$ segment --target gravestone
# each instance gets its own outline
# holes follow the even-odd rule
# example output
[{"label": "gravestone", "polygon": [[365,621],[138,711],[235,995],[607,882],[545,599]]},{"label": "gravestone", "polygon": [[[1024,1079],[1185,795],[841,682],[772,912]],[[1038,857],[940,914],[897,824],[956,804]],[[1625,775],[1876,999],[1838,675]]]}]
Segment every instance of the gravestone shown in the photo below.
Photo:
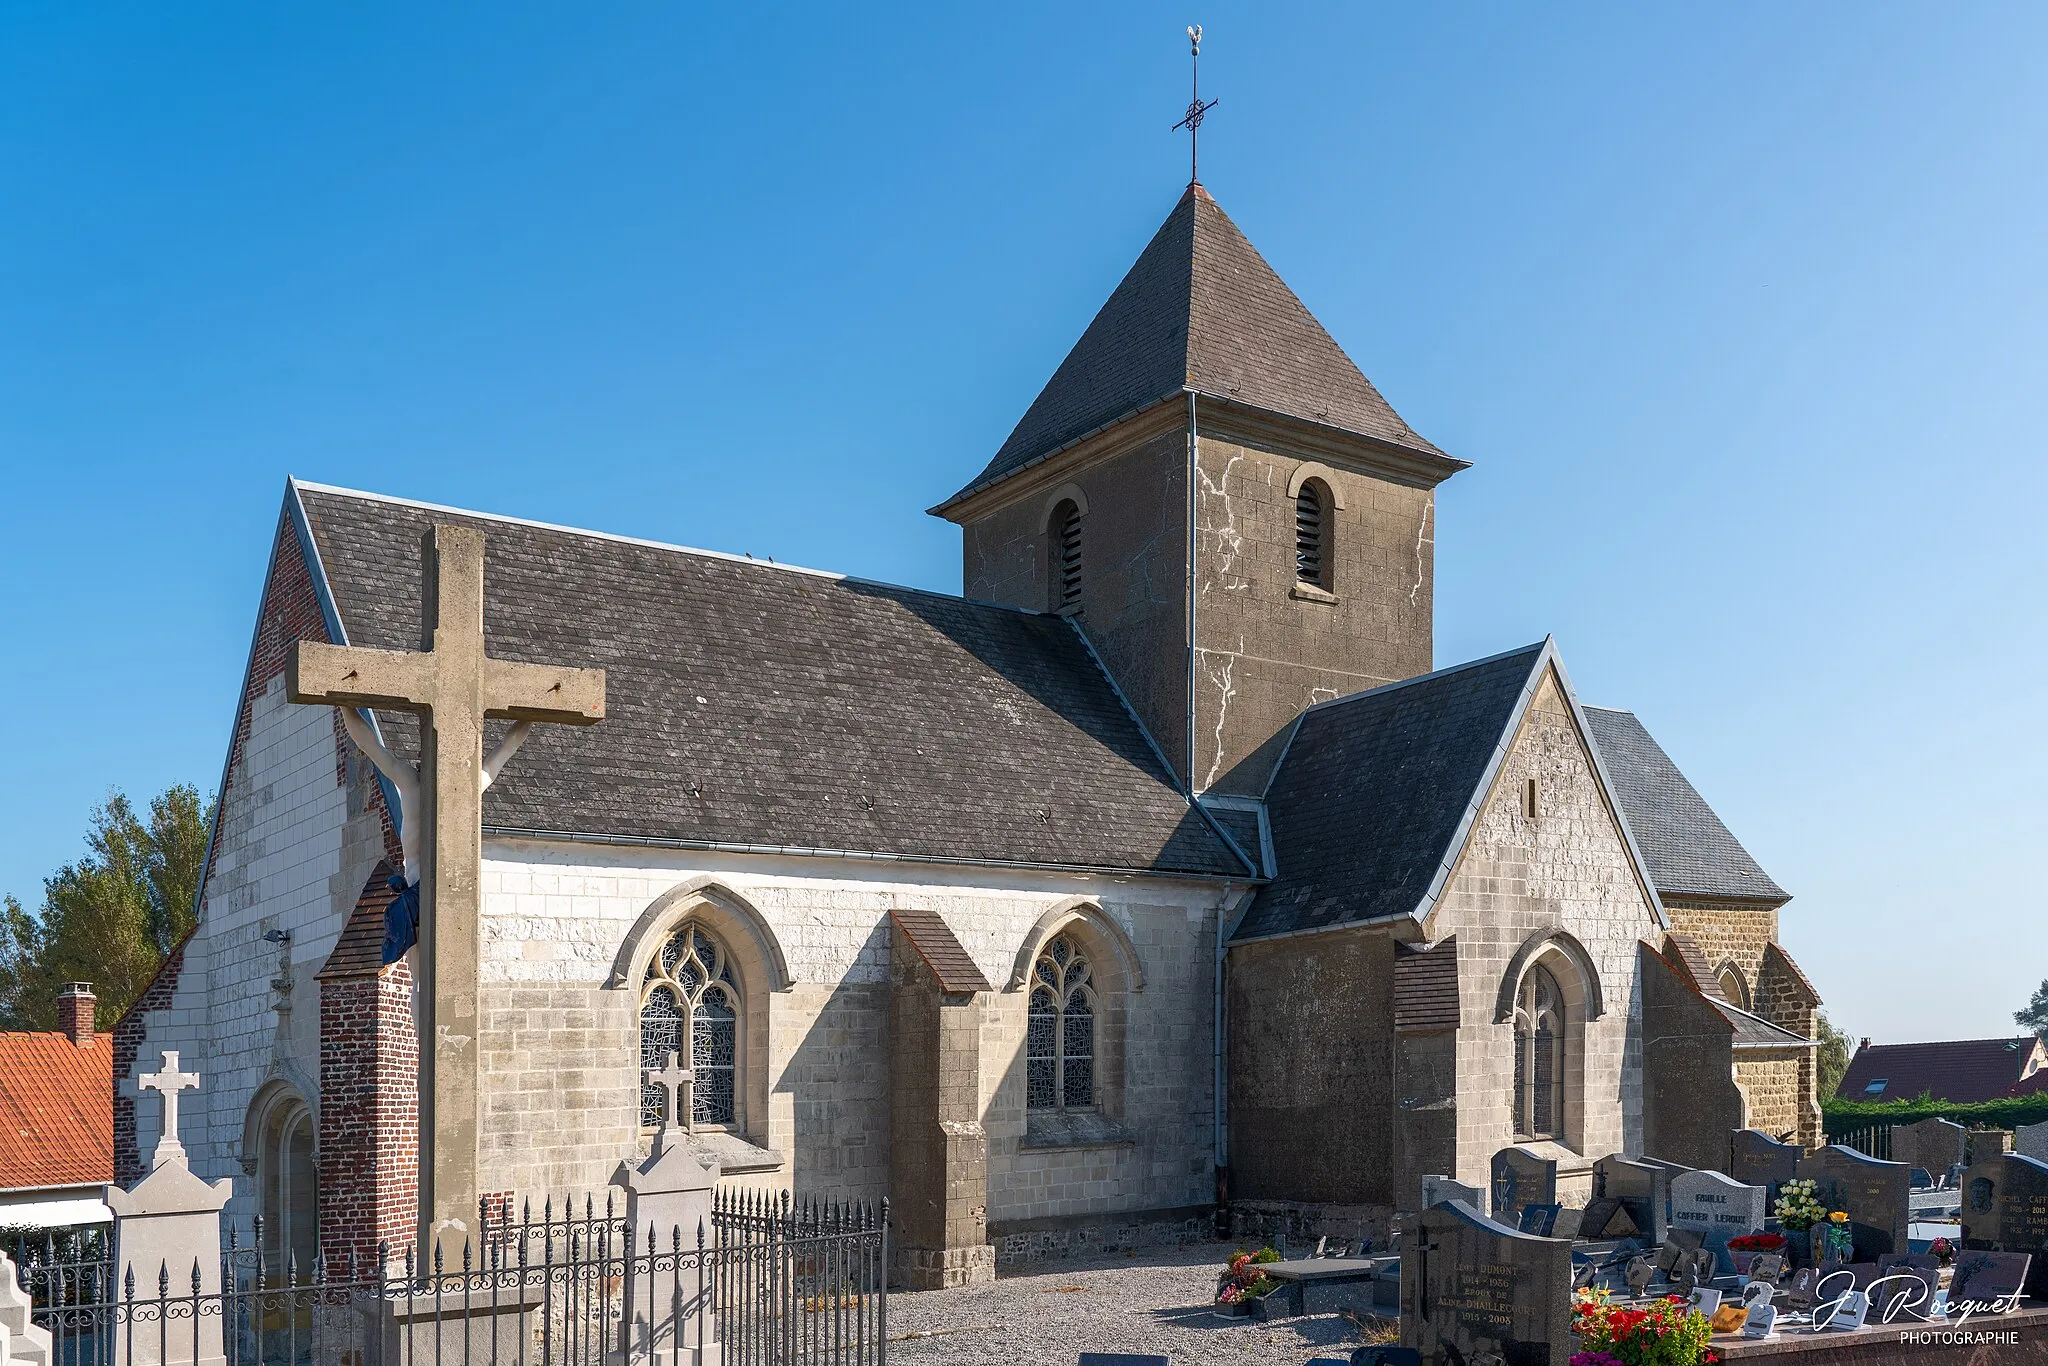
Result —
[{"label": "gravestone", "polygon": [[2039,1124],[2018,1126],[2014,1132],[2014,1150],[2019,1154],[2048,1162],[2048,1121]]},{"label": "gravestone", "polygon": [[1762,1230],[1766,1211],[1766,1192],[1763,1186],[1742,1183],[1720,1173],[1702,1170],[1683,1173],[1671,1182],[1671,1221],[1673,1228],[1684,1228],[1701,1234],[1703,1246],[1712,1251],[1720,1263],[1733,1271],[1733,1263],[1726,1250],[1729,1238]]},{"label": "gravestone", "polygon": [[1731,1174],[1736,1180],[1766,1188],[1767,1200],[1775,1202],[1779,1185],[1797,1175],[1797,1166],[1804,1150],[1797,1144],[1779,1142],[1760,1129],[1733,1130],[1731,1141]]},{"label": "gravestone", "polygon": [[2005,1153],[1967,1169],[1962,1185],[1961,1232],[1967,1249],[2030,1254],[2033,1266],[2024,1288],[2030,1299],[2048,1299],[2048,1163],[2015,1153]]},{"label": "gravestone", "polygon": [[2016,1306],[2015,1297],[2022,1293],[2030,1273],[2031,1259],[2028,1254],[1986,1250],[1964,1250],[1957,1255],[1948,1292],[1949,1304],[1960,1312],[1969,1301],[1975,1312],[2001,1312]]},{"label": "gravestone", "polygon": [[1964,1159],[1967,1132],[1962,1125],[1940,1118],[1929,1118],[1907,1125],[1893,1126],[1891,1133],[1891,1160],[1924,1169],[1928,1173],[1944,1172]]},{"label": "gravestone", "polygon": [[1556,1228],[1563,1207],[1556,1204],[1530,1204],[1522,1207],[1517,1227],[1519,1232],[1541,1237],[1551,1237],[1558,1236]]},{"label": "gravestone", "polygon": [[1963,1161],[1965,1166],[1973,1166],[2002,1154],[2015,1151],[2015,1136],[2013,1131],[2001,1129],[1973,1129],[1967,1131]]},{"label": "gravestone", "polygon": [[1518,1223],[1523,1209],[1532,1205],[1557,1204],[1557,1162],[1526,1147],[1517,1146],[1498,1150],[1491,1164],[1491,1217],[1511,1225]]},{"label": "gravestone", "polygon": [[1871,1316],[1879,1323],[1924,1320],[1928,1315],[1939,1286],[1939,1271],[1937,1267],[1908,1265],[1901,1260],[1881,1263],[1878,1277],[1863,1287],[1872,1297]]},{"label": "gravestone", "polygon": [[1640,1231],[1620,1200],[1607,1196],[1595,1196],[1580,1214],[1576,1237],[1591,1240],[1636,1236]]},{"label": "gravestone", "polygon": [[1597,1160],[1594,1165],[1594,1196],[1618,1199],[1639,1231],[1655,1242],[1661,1242],[1665,1234],[1669,1176],[1664,1168],[1614,1154]]},{"label": "gravestone", "polygon": [[1910,1168],[1907,1164],[1874,1159],[1839,1144],[1823,1148],[1801,1160],[1798,1176],[1816,1181],[1815,1196],[1830,1209],[1848,1212],[1852,1244],[1851,1261],[1874,1261],[1883,1254],[1908,1250],[1908,1227],[1910,1219]]},{"label": "gravestone", "polygon": [[1443,1175],[1425,1175],[1422,1179],[1422,1209],[1456,1199],[1461,1199],[1477,1208],[1484,1208],[1486,1204],[1486,1192],[1476,1186]]},{"label": "gravestone", "polygon": [[1404,1240],[1401,1282],[1401,1345],[1416,1349],[1425,1361],[1477,1361],[1486,1352],[1517,1366],[1565,1366],[1574,1349],[1570,1303],[1571,1255],[1568,1241],[1527,1236],[1492,1220],[1464,1202],[1451,1202],[1422,1211],[1414,1235]]}]

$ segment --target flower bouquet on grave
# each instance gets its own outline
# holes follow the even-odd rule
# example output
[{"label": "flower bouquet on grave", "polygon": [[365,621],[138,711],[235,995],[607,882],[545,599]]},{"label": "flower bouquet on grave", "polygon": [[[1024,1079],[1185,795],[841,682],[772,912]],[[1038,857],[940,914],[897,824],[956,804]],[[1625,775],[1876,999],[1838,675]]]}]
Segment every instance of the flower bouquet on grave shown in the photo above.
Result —
[{"label": "flower bouquet on grave", "polygon": [[1810,1179],[1794,1179],[1783,1182],[1773,1213],[1783,1227],[1794,1232],[1802,1232],[1827,1219],[1829,1211],[1816,1197],[1816,1183]]},{"label": "flower bouquet on grave", "polygon": [[1933,1239],[1927,1251],[1936,1258],[1939,1267],[1948,1267],[1953,1265],[1957,1254],[1957,1247],[1954,1241],[1945,1237]]},{"label": "flower bouquet on grave", "polygon": [[1708,1366],[1721,1360],[1709,1345],[1712,1331],[1707,1319],[1678,1298],[1656,1299],[1636,1308],[1613,1305],[1606,1290],[1578,1291],[1573,1300],[1573,1330],[1584,1350],[1571,1358],[1571,1366],[1691,1366]]},{"label": "flower bouquet on grave", "polygon": [[1753,1233],[1736,1236],[1728,1240],[1727,1247],[1730,1252],[1771,1253],[1782,1252],[1788,1241],[1781,1235],[1770,1233]]},{"label": "flower bouquet on grave", "polygon": [[1279,1284],[1265,1274],[1263,1267],[1281,1260],[1280,1254],[1268,1245],[1256,1253],[1240,1251],[1233,1256],[1219,1276],[1215,1303],[1220,1307],[1240,1312],[1249,1309],[1251,1303],[1274,1290]]}]

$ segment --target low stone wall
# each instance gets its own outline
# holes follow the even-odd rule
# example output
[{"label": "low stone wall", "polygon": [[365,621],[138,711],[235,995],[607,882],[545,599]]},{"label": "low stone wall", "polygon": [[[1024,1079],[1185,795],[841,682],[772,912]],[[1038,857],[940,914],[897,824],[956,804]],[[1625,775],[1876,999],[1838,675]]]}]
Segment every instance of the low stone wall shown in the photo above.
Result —
[{"label": "low stone wall", "polygon": [[1387,1206],[1321,1204],[1263,1201],[1237,1201],[1230,1206],[1229,1237],[1250,1246],[1270,1244],[1277,1247],[1283,1239],[1291,1253],[1304,1252],[1321,1236],[1354,1243],[1369,1238],[1374,1251],[1386,1250],[1396,1225],[1396,1212]]},{"label": "low stone wall", "polygon": [[1215,1241],[1218,1232],[1214,1208],[1201,1206],[1177,1209],[1068,1216],[995,1222],[989,1225],[989,1238],[994,1247],[997,1267],[1002,1270],[1042,1261],[1111,1256],[1135,1250]]}]

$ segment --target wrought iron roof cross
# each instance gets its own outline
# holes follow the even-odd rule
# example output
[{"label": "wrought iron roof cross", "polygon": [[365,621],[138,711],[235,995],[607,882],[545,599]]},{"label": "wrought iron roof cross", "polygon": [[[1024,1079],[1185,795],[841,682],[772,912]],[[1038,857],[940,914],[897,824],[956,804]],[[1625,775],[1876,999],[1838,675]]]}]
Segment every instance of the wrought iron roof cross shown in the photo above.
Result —
[{"label": "wrought iron roof cross", "polygon": [[1208,111],[1216,105],[1217,101],[1201,102],[1199,95],[1199,50],[1203,31],[1200,25],[1190,26],[1186,31],[1191,42],[1192,73],[1191,86],[1191,101],[1182,120],[1174,125],[1174,130],[1185,128],[1190,134],[1190,184],[1199,183],[1198,170],[1198,131]]}]

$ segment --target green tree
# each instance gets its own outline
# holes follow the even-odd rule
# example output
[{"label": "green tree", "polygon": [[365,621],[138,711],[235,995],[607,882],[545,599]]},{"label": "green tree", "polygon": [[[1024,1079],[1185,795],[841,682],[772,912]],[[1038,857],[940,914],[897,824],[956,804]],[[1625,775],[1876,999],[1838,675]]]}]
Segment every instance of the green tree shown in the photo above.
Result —
[{"label": "green tree", "polygon": [[1817,1097],[1822,1100],[1834,1096],[1841,1080],[1848,1068],[1852,1052],[1852,1042],[1848,1036],[1834,1027],[1823,1012],[1816,1012],[1816,1036],[1820,1044],[1817,1053]]},{"label": "green tree", "polygon": [[149,983],[170,950],[191,929],[212,807],[189,785],[176,785],[151,801],[147,821],[118,790],[92,812],[87,855],[46,878],[40,911],[31,916],[13,896],[0,903],[0,1028],[49,1029],[56,1024],[56,992],[67,980],[91,981],[97,997],[96,1026],[108,1029]]},{"label": "green tree", "polygon": [[2043,1039],[2048,1041],[2048,981],[2044,981],[2034,992],[2028,1006],[2014,1013],[2015,1021]]}]

